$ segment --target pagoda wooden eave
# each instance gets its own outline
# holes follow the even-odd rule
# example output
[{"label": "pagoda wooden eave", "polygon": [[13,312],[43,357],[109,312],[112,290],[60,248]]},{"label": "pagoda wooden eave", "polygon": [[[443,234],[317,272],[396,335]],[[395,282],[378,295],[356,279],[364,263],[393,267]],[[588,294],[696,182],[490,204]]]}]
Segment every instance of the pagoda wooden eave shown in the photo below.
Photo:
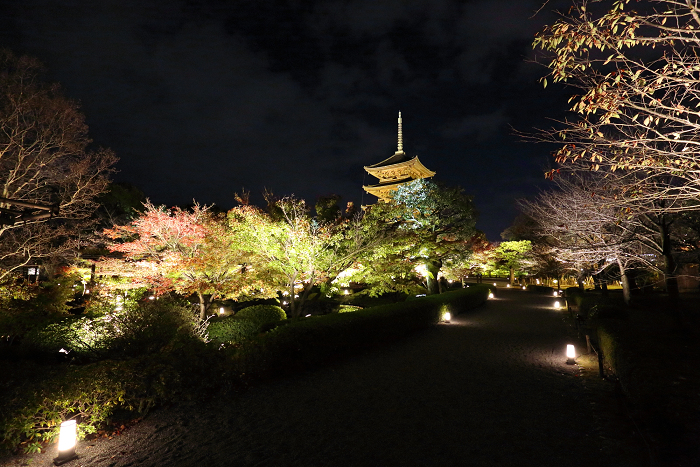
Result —
[{"label": "pagoda wooden eave", "polygon": [[[428,169],[422,164],[417,155],[410,160],[397,163],[380,166],[365,166],[364,169],[370,174],[381,180],[397,179],[399,175],[397,174],[401,173],[401,178],[406,178],[406,176],[414,179],[421,178],[428,178],[434,176],[436,173]],[[410,169],[408,173],[404,173],[406,169]]]}]

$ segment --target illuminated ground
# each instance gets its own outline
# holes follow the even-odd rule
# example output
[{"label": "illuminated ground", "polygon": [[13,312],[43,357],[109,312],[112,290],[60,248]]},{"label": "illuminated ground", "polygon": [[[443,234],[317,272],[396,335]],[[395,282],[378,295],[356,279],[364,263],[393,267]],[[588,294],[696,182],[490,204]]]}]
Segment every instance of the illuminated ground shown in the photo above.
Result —
[{"label": "illuminated ground", "polygon": [[[331,367],[283,381],[263,385],[229,397],[161,410],[116,438],[79,445],[80,459],[67,465],[102,466],[440,466],[648,466],[646,449],[634,430],[619,414],[607,386],[597,381],[593,370],[565,364],[564,348],[575,336],[562,311],[553,310],[553,298],[516,290],[501,289],[496,300],[420,335]],[[35,456],[31,465],[48,466],[54,451]],[[10,465],[20,465],[28,458],[15,458]]]}]

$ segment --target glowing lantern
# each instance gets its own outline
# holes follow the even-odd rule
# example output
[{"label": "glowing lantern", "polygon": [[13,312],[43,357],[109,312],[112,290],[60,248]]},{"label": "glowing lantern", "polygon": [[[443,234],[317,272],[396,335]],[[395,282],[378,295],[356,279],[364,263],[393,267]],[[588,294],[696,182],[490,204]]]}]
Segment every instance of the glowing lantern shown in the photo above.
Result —
[{"label": "glowing lantern", "polygon": [[349,295],[350,291],[349,293],[349,290],[345,289],[347,290],[344,290],[344,295]]},{"label": "glowing lantern", "polygon": [[560,307],[560,303],[559,301],[555,301],[554,304],[555,309],[559,309]]},{"label": "glowing lantern", "polygon": [[494,296],[493,292],[489,292],[488,298],[490,299],[494,298]]},{"label": "glowing lantern", "polygon": [[156,296],[152,295],[148,297],[150,299],[148,300],[153,300],[156,298],[154,297]]},{"label": "glowing lantern", "polygon": [[558,296],[558,292],[556,291],[554,291],[553,294],[554,297],[557,297]]},{"label": "glowing lantern", "polygon": [[451,317],[451,313],[449,312],[445,312],[443,316],[443,318],[446,323],[450,323]]},{"label": "glowing lantern", "polygon": [[222,315],[225,313],[224,307],[220,307],[219,310],[219,314]]},{"label": "glowing lantern", "polygon": [[523,285],[522,290],[526,290],[526,286],[524,286]]},{"label": "glowing lantern", "polygon": [[59,435],[58,448],[58,456],[53,461],[55,465],[61,465],[78,457],[76,453],[77,429],[76,420],[69,420],[61,423]]},{"label": "glowing lantern", "polygon": [[506,287],[509,288],[510,288],[510,284],[507,284]]},{"label": "glowing lantern", "polygon": [[575,353],[575,349],[574,345],[569,344],[568,343],[566,352],[567,360],[567,364],[574,364],[576,355]]},{"label": "glowing lantern", "polygon": [[498,285],[494,282],[493,285],[496,286]]}]

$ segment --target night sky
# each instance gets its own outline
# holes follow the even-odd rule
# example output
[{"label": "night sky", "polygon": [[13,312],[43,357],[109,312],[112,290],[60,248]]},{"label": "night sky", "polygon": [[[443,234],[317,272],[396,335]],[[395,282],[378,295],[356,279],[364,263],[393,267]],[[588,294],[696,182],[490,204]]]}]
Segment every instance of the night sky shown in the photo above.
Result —
[{"label": "night sky", "polygon": [[120,158],[116,180],[136,184],[153,202],[171,205],[198,202],[232,208],[234,193],[249,190],[257,204],[265,187],[277,195],[296,194],[313,204],[318,196],[336,193],[357,204],[375,202],[361,187],[376,182],[362,167],[382,161],[396,151],[396,115],[402,111],[405,152],[418,156],[426,167],[438,173],[434,179],[462,187],[473,196],[480,215],[477,226],[493,241],[514,221],[514,199],[534,194],[544,184],[543,171],[551,162],[551,147],[521,142],[515,131],[550,125],[545,117],[562,118],[570,91],[542,87],[537,80],[546,70],[531,62],[533,34],[554,19],[552,2],[533,18],[542,0],[369,0],[365,1],[225,0],[0,0],[0,46],[36,57],[46,65],[48,80],[61,82],[66,94],[81,103],[95,144],[113,149]]}]

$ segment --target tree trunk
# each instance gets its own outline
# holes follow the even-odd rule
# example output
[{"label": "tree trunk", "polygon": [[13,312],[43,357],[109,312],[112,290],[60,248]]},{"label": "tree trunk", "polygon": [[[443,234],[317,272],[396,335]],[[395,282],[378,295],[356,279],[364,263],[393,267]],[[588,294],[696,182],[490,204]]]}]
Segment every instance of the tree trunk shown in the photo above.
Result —
[{"label": "tree trunk", "polygon": [[435,294],[439,293],[438,275],[442,266],[442,261],[438,260],[428,260],[425,265],[428,273],[427,282],[428,294]]},{"label": "tree trunk", "polygon": [[661,249],[664,265],[664,271],[666,291],[670,296],[675,298],[679,296],[679,291],[676,273],[676,265],[675,260],[673,257],[669,226],[663,217],[659,223],[661,240]]},{"label": "tree trunk", "polygon": [[289,288],[289,292],[290,316],[293,317],[297,317],[297,301],[295,297],[295,292],[294,281],[291,281],[290,284]]},{"label": "tree trunk", "polygon": [[200,321],[204,321],[206,317],[206,312],[207,308],[205,299],[202,293],[197,291],[198,299],[199,297]]},{"label": "tree trunk", "polygon": [[314,283],[314,279],[310,279],[309,283],[305,283],[297,308],[297,312],[299,316],[300,316],[303,311],[303,307],[309,295]]},{"label": "tree trunk", "polygon": [[510,269],[510,279],[509,277],[510,285],[513,286],[514,284],[514,269],[512,266]]},{"label": "tree trunk", "polygon": [[620,260],[618,258],[617,262],[620,272],[621,276],[621,280],[623,292],[623,297],[625,305],[630,305],[631,301],[631,294],[630,279],[625,268]]}]

